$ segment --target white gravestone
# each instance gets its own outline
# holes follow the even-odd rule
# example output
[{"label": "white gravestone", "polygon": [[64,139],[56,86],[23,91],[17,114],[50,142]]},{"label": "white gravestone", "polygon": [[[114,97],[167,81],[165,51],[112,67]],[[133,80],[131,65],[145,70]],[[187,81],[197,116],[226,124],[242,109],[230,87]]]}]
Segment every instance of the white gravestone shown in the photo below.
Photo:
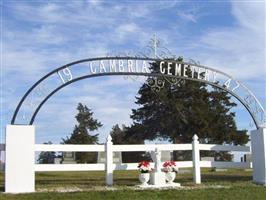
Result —
[{"label": "white gravestone", "polygon": [[75,157],[75,152],[65,152],[64,151],[63,156],[62,164],[76,164]]},{"label": "white gravestone", "polygon": [[173,160],[173,158],[172,153],[174,152],[168,151],[161,151],[161,162],[163,162]]},{"label": "white gravestone", "polygon": [[161,153],[157,147],[151,154],[152,158],[155,163],[155,168],[153,172],[151,174],[151,179],[150,181],[152,185],[161,186],[162,186],[166,185],[165,174],[165,173],[161,171]]},{"label": "white gravestone", "polygon": [[54,158],[54,164],[61,164],[62,160],[62,158]]}]

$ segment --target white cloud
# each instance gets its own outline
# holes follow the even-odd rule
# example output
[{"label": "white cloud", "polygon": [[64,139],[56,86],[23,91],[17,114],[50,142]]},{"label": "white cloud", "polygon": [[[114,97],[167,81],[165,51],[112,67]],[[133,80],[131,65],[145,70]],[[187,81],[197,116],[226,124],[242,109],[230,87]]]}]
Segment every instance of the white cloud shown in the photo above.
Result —
[{"label": "white cloud", "polygon": [[137,25],[134,23],[130,23],[128,24],[124,24],[119,26],[118,28],[118,32],[122,33],[126,32],[124,33],[130,33],[135,32],[139,29]]},{"label": "white cloud", "polygon": [[188,12],[178,11],[178,15],[181,19],[192,22],[196,23],[197,22],[197,18],[195,14],[196,13],[194,13],[190,11]]},{"label": "white cloud", "polygon": [[103,2],[101,0],[88,0],[87,2],[92,5],[94,6],[98,6]]},{"label": "white cloud", "polygon": [[189,8],[182,8],[178,9],[177,14],[177,15],[179,18],[178,22],[180,23],[178,24],[183,24],[183,25],[187,23],[188,22],[197,23],[200,19],[201,17],[209,15],[209,10],[208,12],[205,8],[204,10],[204,4],[200,6],[196,4],[192,4]]},{"label": "white cloud", "polygon": [[[66,39],[63,34],[57,33],[56,26],[54,25],[49,25],[45,26],[41,26],[40,28],[36,28],[32,30],[32,34],[31,39],[35,40],[37,42],[42,43],[47,45],[50,44],[59,45],[57,44],[62,44],[65,42],[67,42]],[[24,36],[25,38],[25,35]]]},{"label": "white cloud", "polygon": [[208,29],[200,38],[196,38],[187,50],[190,55],[198,60],[203,64],[212,66],[230,74],[234,76],[235,78],[243,80],[260,78],[265,78],[265,14],[265,10],[260,8],[263,7],[263,3],[242,2],[232,3],[232,14],[235,19],[237,19],[237,25],[233,27],[225,27],[212,29]]},{"label": "white cloud", "polygon": [[234,15],[238,21],[240,25],[249,29],[252,29],[259,32],[263,30],[263,27],[265,27],[265,2],[261,1],[262,2],[241,1],[243,2],[236,1],[232,1],[232,15]]}]

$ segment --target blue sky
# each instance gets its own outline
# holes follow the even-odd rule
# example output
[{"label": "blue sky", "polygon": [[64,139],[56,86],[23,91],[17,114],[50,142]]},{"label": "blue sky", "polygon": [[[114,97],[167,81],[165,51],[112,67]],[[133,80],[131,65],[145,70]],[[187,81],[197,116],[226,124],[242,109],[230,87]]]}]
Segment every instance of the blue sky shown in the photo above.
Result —
[{"label": "blue sky", "polygon": [[[126,53],[133,55],[144,50],[154,33],[157,35],[165,46],[175,55],[200,61],[200,63],[220,70],[232,75],[241,81],[254,92],[265,108],[266,102],[265,93],[266,78],[265,51],[265,3],[261,1],[145,1],[126,1],[113,3],[104,1],[14,1],[2,1],[2,44],[1,87],[2,91],[1,100],[1,133],[0,142],[4,142],[5,125],[9,123],[13,112],[20,98],[30,86],[45,74],[59,66],[80,59],[110,55],[122,55]],[[98,132],[100,136],[100,142],[103,142],[114,124],[132,124],[130,117],[131,109],[137,107],[134,103],[136,94],[141,83],[119,77],[108,77],[91,79],[76,83],[62,90],[50,99],[41,110],[36,120],[36,142],[41,143],[49,140],[56,143],[71,133],[75,124],[74,116],[76,112],[77,103],[82,102],[92,109],[95,115],[104,125]],[[239,106],[235,109],[237,116],[237,125],[241,128],[250,129],[249,123],[251,119],[243,107]]]}]

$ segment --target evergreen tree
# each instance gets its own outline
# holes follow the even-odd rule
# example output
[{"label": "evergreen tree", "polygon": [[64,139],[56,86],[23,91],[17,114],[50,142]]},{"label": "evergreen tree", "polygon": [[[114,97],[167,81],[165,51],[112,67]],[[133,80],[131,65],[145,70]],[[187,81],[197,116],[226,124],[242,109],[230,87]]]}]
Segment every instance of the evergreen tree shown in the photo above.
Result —
[{"label": "evergreen tree", "polygon": [[113,144],[144,144],[144,141],[140,139],[132,137],[131,138],[131,133],[132,129],[130,129],[124,125],[120,128],[118,124],[117,124],[113,126],[111,131],[110,133],[112,138]]},{"label": "evergreen tree", "polygon": [[[73,132],[70,137],[68,137],[65,139],[63,139],[63,143],[66,144],[97,144],[98,142],[98,134],[92,135],[88,132],[90,131],[91,132],[97,130],[99,130],[97,129],[103,125],[98,121],[99,120],[93,118],[93,112],[86,105],[82,105],[80,102],[77,107],[78,113],[75,117],[79,125],[75,125]],[[96,160],[97,154],[95,153],[91,153],[77,152],[75,155],[76,161],[79,163],[88,163],[95,162]]]},{"label": "evergreen tree", "polygon": [[[56,156],[55,152],[45,152],[44,151],[40,152],[40,153],[37,160],[40,164],[49,164],[54,163],[54,158],[55,160]],[[50,140],[49,142],[45,142],[44,144],[52,144],[52,143]]]},{"label": "evergreen tree", "polygon": [[[248,137],[245,130],[238,131],[234,120],[235,113],[229,111],[237,104],[231,102],[228,94],[220,89],[217,89],[209,87],[204,83],[187,80],[179,80],[174,84],[171,83],[172,79],[168,78],[168,82],[165,77],[161,77],[156,79],[165,82],[165,83],[163,88],[159,91],[154,92],[148,83],[155,80],[149,80],[139,89],[136,103],[140,106],[137,110],[133,108],[131,118],[135,121],[131,129],[134,129],[133,133],[133,137],[141,139],[149,139],[151,140],[159,138],[167,139],[174,143],[190,143],[194,134],[198,135],[201,143],[210,143],[221,144],[225,143],[232,144],[244,144],[248,142]],[[159,63],[152,63],[151,69],[153,73],[158,73],[159,69]],[[219,154],[219,159],[230,159],[229,154]],[[192,77],[192,73],[190,69],[187,70],[188,77]],[[175,74],[174,68],[172,68],[172,73]],[[204,73],[200,74],[200,76],[204,77]],[[163,67],[167,68],[167,64]]]},{"label": "evergreen tree", "polygon": [[[133,130],[131,129],[130,129],[124,125],[123,124],[121,129],[117,123],[116,125],[112,127],[112,129],[110,133],[112,138],[113,144],[144,144],[144,141],[137,138],[132,137],[131,131]],[[146,160],[149,159],[146,154],[145,152],[122,152],[122,162],[125,163],[131,163],[138,162],[144,159]]]},{"label": "evergreen tree", "polygon": [[110,134],[111,135],[113,144],[126,144],[127,142],[125,138],[126,134],[126,129],[125,124],[124,126],[123,124],[121,129],[118,124],[117,124],[113,126],[111,131]]}]

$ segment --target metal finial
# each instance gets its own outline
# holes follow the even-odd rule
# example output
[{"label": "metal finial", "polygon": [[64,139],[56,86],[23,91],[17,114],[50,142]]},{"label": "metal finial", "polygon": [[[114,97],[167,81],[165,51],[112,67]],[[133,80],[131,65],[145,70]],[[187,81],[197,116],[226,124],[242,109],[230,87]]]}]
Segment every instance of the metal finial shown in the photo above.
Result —
[{"label": "metal finial", "polygon": [[151,40],[151,44],[152,48],[154,51],[154,58],[157,58],[157,49],[159,46],[159,40],[157,38],[156,34],[153,34],[153,38]]}]

